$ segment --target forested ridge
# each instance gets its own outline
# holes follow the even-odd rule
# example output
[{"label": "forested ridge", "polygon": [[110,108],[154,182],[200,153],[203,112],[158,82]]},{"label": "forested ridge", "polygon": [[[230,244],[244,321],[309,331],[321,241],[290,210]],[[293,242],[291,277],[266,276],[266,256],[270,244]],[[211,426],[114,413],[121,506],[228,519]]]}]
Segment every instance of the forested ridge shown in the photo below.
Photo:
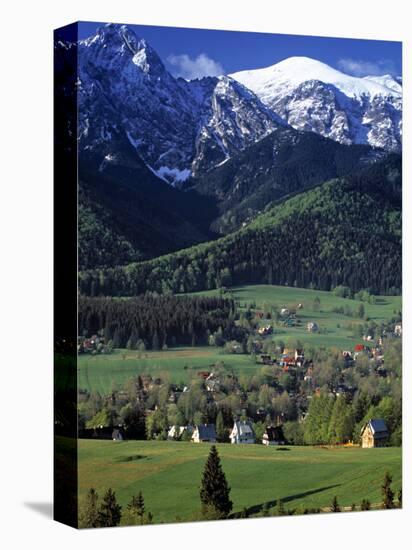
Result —
[{"label": "forested ridge", "polygon": [[[212,239],[214,235],[209,231],[210,220],[215,214],[214,201],[195,192],[182,193],[154,175],[136,154],[122,136],[116,135],[110,144],[103,143],[99,152],[79,155],[79,269],[111,267],[117,265],[124,265],[132,261],[148,259],[204,241]],[[112,154],[110,147],[114,147],[114,142],[119,142],[120,153]]]},{"label": "forested ridge", "polygon": [[85,271],[80,274],[80,293],[86,295],[131,296],[153,291],[163,294],[191,292],[240,284],[261,283],[307,287],[328,290],[343,283],[355,291],[365,287],[377,294],[399,293],[401,288],[402,258],[401,235],[401,158],[394,154],[384,162],[376,163],[355,174],[328,182],[291,198],[260,215],[248,226],[219,240],[199,245],[148,261],[111,269]]},{"label": "forested ridge", "polygon": [[293,129],[281,127],[265,138],[247,148],[231,159],[206,173],[185,182],[184,188],[195,189],[198,193],[217,199],[220,213],[212,222],[211,227],[221,234],[227,234],[239,228],[244,221],[254,217],[274,201],[291,194],[305,190],[336,177],[342,177],[360,169],[380,154],[363,145],[344,145],[310,132],[300,132]]}]

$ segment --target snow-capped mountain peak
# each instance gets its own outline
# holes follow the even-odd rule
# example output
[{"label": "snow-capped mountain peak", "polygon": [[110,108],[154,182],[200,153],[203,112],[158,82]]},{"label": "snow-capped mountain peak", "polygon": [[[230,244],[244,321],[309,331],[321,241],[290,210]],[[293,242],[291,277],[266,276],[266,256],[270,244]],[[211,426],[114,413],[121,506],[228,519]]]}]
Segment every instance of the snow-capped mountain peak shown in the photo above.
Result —
[{"label": "snow-capped mountain peak", "polygon": [[79,43],[79,98],[80,106],[79,137],[80,147],[93,148],[110,139],[120,131],[124,134],[137,153],[158,176],[172,183],[182,181],[194,173],[208,170],[269,133],[279,125],[279,118],[250,91],[237,81],[226,76],[204,78],[189,82],[172,76],[166,69],[156,52],[146,41],[124,25],[109,24],[98,29],[95,35]]},{"label": "snow-capped mountain peak", "polygon": [[372,97],[378,95],[385,96],[394,95],[400,96],[402,91],[396,91],[392,88],[385,85],[386,80],[382,77],[371,77],[361,78],[348,75],[320,61],[307,57],[290,57],[272,66],[266,68],[248,71],[242,71],[230,75],[255,92],[259,91],[260,96],[271,90],[276,90],[288,93],[303,83],[312,80],[320,81],[325,84],[331,84],[348,97],[353,98],[359,98],[364,95]]},{"label": "snow-capped mountain peak", "polygon": [[388,75],[377,77],[355,77],[344,73],[320,61],[306,57],[290,57],[274,65],[265,68],[238,72],[230,75],[255,93],[260,99],[286,122],[299,130],[314,131],[342,143],[368,143],[374,146],[392,150],[400,149],[401,135],[402,90],[401,82]]}]

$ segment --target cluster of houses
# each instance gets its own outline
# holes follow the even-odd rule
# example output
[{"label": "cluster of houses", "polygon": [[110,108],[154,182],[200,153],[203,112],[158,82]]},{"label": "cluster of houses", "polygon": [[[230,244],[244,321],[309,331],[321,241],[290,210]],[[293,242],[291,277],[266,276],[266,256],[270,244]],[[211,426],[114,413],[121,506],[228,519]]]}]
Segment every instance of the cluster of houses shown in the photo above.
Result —
[{"label": "cluster of houses", "polygon": [[[168,440],[180,440],[186,431],[190,436],[190,440],[195,443],[216,443],[217,439],[215,424],[201,424],[194,427],[190,426],[171,426],[168,432]],[[383,419],[378,418],[376,419],[370,419],[363,427],[361,431],[361,448],[368,448],[385,447],[389,439],[389,431]],[[231,431],[229,436],[231,444],[254,444],[259,443],[256,437],[251,421],[236,420]],[[79,437],[89,437],[101,439],[111,439],[114,441],[124,441],[123,427],[120,425],[113,428],[101,426],[97,427],[92,430],[83,430]],[[262,436],[261,443],[266,446],[277,446],[286,444],[284,433],[281,425],[275,426],[271,425],[266,427],[265,431]]]},{"label": "cluster of houses", "polygon": [[[197,443],[215,443],[217,439],[215,424],[200,424],[193,427],[191,426],[171,426],[168,432],[168,439],[173,440],[180,439],[185,432],[191,434],[190,441]],[[230,433],[229,437],[231,444],[253,444],[257,443],[255,432],[251,421],[243,420],[236,420]],[[282,426],[267,426],[262,438],[261,443],[265,445],[284,445],[285,441]]]},{"label": "cluster of houses", "polygon": [[[389,432],[384,420],[379,419],[370,419],[363,427],[361,431],[361,444],[362,448],[366,448],[383,447],[387,445],[389,437]],[[194,427],[187,426],[183,427],[172,426],[169,430],[168,435],[168,440],[173,440],[180,439],[185,431],[191,433],[191,441],[197,443],[216,443],[217,439],[215,425],[213,424],[201,424]],[[252,422],[245,420],[236,420],[230,433],[229,438],[231,444],[253,444],[258,443],[253,427]],[[261,444],[268,446],[285,445],[286,441],[281,424],[275,426],[271,425],[266,427],[262,437]]]}]

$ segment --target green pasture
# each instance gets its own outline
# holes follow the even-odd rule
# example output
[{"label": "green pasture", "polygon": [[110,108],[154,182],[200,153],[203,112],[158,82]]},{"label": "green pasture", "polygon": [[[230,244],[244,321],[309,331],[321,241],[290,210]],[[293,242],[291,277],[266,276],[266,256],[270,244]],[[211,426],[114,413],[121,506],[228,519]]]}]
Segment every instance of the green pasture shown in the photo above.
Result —
[{"label": "green pasture", "polygon": [[[241,307],[247,307],[254,302],[257,310],[263,310],[265,305],[274,306],[279,310],[284,307],[294,309],[299,304],[303,305],[302,309],[297,310],[298,317],[302,322],[301,326],[291,327],[275,326],[274,340],[283,340],[286,344],[289,339],[294,340],[298,339],[303,342],[315,346],[335,347],[343,350],[350,349],[359,341],[359,337],[353,335],[353,329],[349,326],[364,323],[365,320],[333,312],[333,308],[347,306],[355,312],[362,303],[365,309],[365,317],[378,323],[384,322],[392,318],[402,308],[401,296],[377,296],[375,305],[355,300],[337,297],[331,292],[271,285],[250,285],[232,288],[225,296],[231,296],[240,303]],[[321,330],[317,333],[307,333],[306,324],[311,321],[317,322]],[[219,289],[198,293],[200,295],[218,295]],[[320,301],[319,311],[314,311],[314,301],[317,296]],[[261,322],[266,324],[266,320]]]},{"label": "green pasture", "polygon": [[[297,509],[329,506],[335,494],[341,506],[359,505],[363,498],[373,503],[379,503],[381,499],[381,485],[386,470],[393,476],[393,487],[396,493],[401,486],[401,448],[363,449],[356,447],[318,448],[289,446],[287,450],[259,445],[241,445],[217,444],[231,492],[234,514],[246,507],[251,515],[259,513],[265,503],[274,508],[278,499],[282,499],[287,509]],[[107,441],[79,440],[79,495],[81,500],[90,487],[94,487],[101,496],[110,486],[114,490],[121,505],[125,507],[132,496],[142,490],[147,510],[152,512],[155,523],[193,520],[200,507],[199,490],[203,468],[209,451],[209,444],[159,441]]]},{"label": "green pasture", "polygon": [[232,369],[237,373],[251,373],[262,367],[253,361],[249,355],[222,353],[222,349],[214,347],[180,347],[170,349],[166,351],[149,351],[141,352],[134,350],[117,350],[113,353],[108,355],[80,355],[78,361],[78,388],[96,391],[104,395],[108,393],[114,388],[120,389],[126,380],[139,374],[149,374],[154,377],[161,375],[163,379],[167,377],[171,383],[185,383],[200,370],[209,370],[218,362],[223,362],[227,369]]},{"label": "green pasture", "polygon": [[[241,309],[252,303],[256,303],[256,309],[264,309],[265,304],[272,305],[279,309],[283,307],[294,308],[300,303],[304,307],[298,310],[298,316],[302,323],[299,327],[286,327],[275,325],[273,334],[269,338],[286,343],[300,341],[305,345],[333,347],[343,350],[353,350],[354,345],[360,341],[350,324],[358,324],[366,321],[333,312],[333,307],[348,306],[354,311],[363,303],[366,316],[377,323],[391,319],[401,308],[401,296],[377,296],[377,303],[373,304],[338,297],[330,292],[296,288],[265,285],[252,285],[232,288],[233,299],[240,301]],[[157,351],[115,350],[111,355],[80,355],[78,361],[78,388],[106,394],[115,388],[121,388],[125,381],[138,374],[167,375],[171,383],[185,383],[200,370],[208,370],[218,362],[223,362],[226,368],[234,370],[236,374],[251,373],[260,368],[248,355],[222,353],[222,348],[206,347],[188,347],[172,348],[166,351]],[[309,333],[306,328],[308,321],[315,321],[321,329],[319,333]],[[313,304],[316,296],[320,299],[319,311],[315,311]],[[198,294],[213,295],[219,292],[215,290]],[[268,323],[262,319],[261,324]]]}]

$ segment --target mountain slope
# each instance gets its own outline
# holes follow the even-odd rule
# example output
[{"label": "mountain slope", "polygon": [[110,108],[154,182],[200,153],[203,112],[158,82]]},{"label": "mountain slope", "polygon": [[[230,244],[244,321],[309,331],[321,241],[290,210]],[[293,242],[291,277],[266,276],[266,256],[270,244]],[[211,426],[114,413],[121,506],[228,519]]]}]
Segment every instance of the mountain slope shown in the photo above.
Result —
[{"label": "mountain slope", "polygon": [[175,78],[167,71],[158,55],[144,39],[139,37],[127,26],[110,24],[98,29],[96,35],[79,42],[79,75],[78,86],[79,108],[79,150],[92,148],[104,142],[110,142],[113,131],[124,131],[136,152],[159,176],[172,183],[185,180],[192,171],[207,170],[268,133],[278,126],[280,119],[251,92],[238,82],[225,76],[204,78],[199,81],[188,82]]},{"label": "mountain slope", "polygon": [[[146,259],[213,238],[214,234],[209,231],[210,219],[217,215],[213,199],[199,196],[196,192],[185,193],[173,188],[153,174],[135,153],[125,137],[113,135],[110,144],[102,143],[98,148],[81,153],[79,159],[79,269],[120,265],[139,259]],[[114,149],[123,152],[114,154],[107,152]]]},{"label": "mountain slope", "polygon": [[400,81],[389,76],[360,78],[347,75],[319,61],[305,57],[291,57],[267,68],[237,72],[230,76],[254,92],[260,99],[286,122],[297,129],[315,132],[345,144],[356,143],[367,144],[389,150],[398,151],[401,147],[402,125],[402,89]]},{"label": "mountain slope", "polygon": [[349,285],[353,290],[369,287],[373,293],[400,293],[402,275],[401,216],[401,158],[394,154],[383,162],[366,167],[360,173],[328,182],[276,205],[245,228],[214,242],[203,244],[146,262],[132,264],[121,270],[107,270],[102,274],[89,271],[80,275],[80,289],[83,294],[98,294],[133,295],[150,291],[189,292],[231,285],[250,283],[265,283],[317,288],[327,290],[339,284]]},{"label": "mountain slope", "polygon": [[356,145],[346,146],[313,133],[295,131],[293,128],[280,127],[268,136],[243,151],[222,165],[186,182],[185,189],[195,189],[198,193],[217,199],[220,215],[212,224],[212,228],[220,234],[225,234],[238,228],[269,206],[272,202],[292,193],[296,193],[330,179],[345,175],[376,159],[380,153],[371,150],[368,146]]}]

